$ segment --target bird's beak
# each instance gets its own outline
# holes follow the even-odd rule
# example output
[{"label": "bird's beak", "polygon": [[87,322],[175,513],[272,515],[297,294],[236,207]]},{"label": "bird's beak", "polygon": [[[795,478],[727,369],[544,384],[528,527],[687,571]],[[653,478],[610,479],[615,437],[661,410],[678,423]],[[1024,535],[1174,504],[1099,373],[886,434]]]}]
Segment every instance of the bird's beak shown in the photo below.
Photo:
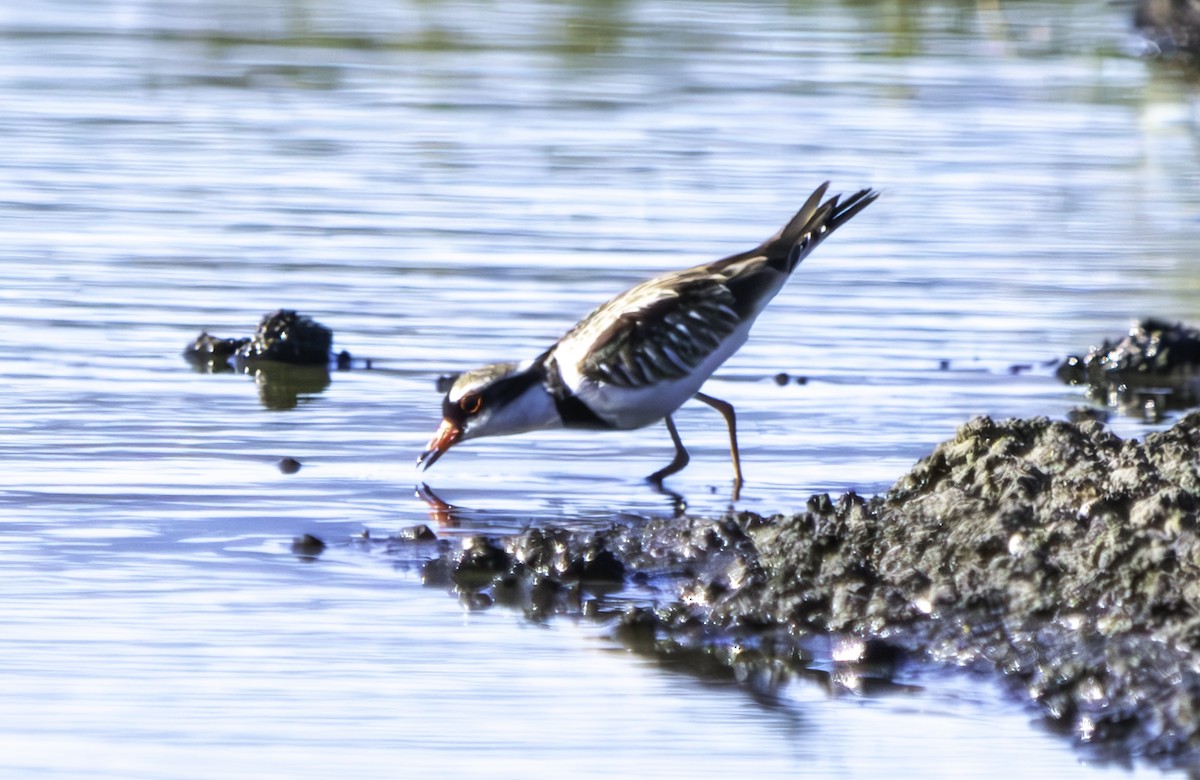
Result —
[{"label": "bird's beak", "polygon": [[463,432],[461,428],[444,419],[439,428],[429,443],[427,450],[417,459],[417,467],[421,470],[425,470],[432,466],[446,451],[461,439]]}]

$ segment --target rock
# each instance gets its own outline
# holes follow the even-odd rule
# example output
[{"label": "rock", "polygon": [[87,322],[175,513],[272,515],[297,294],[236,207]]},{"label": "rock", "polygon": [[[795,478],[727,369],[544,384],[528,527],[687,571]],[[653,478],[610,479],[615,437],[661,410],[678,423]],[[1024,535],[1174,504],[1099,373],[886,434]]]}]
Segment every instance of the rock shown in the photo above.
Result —
[{"label": "rock", "polygon": [[305,534],[294,539],[291,546],[291,551],[300,558],[306,560],[315,560],[325,550],[327,546],[325,542],[316,536],[309,534]]},{"label": "rock", "polygon": [[330,383],[330,369],[345,370],[355,367],[371,368],[371,361],[357,361],[344,350],[335,355],[332,351],[333,331],[308,317],[291,310],[280,309],[263,317],[253,338],[224,339],[203,333],[184,350],[184,356],[198,372],[211,373],[238,371],[254,378],[263,405],[272,409],[290,409],[297,406],[301,397],[316,395],[327,389]]},{"label": "rock", "polygon": [[332,353],[333,331],[309,317],[292,310],[281,309],[263,316],[253,338],[220,338],[204,332],[183,350],[184,357],[199,369],[214,372],[245,369],[263,362],[303,366],[336,366],[340,371],[354,366],[352,355],[344,350],[336,354]]},{"label": "rock", "polygon": [[400,541],[413,543],[428,542],[434,542],[438,541],[437,535],[426,524],[419,524],[401,530],[390,538],[391,541]]},{"label": "rock", "polygon": [[264,316],[252,340],[238,348],[235,358],[246,361],[267,360],[298,365],[329,365],[333,336],[330,329],[295,311],[282,309]]},{"label": "rock", "polygon": [[1145,319],[1134,324],[1126,336],[1116,341],[1106,340],[1101,346],[1092,348],[1083,356],[1070,356],[1058,366],[1057,375],[1065,383],[1087,385],[1089,394],[1099,402],[1118,407],[1124,412],[1146,417],[1150,421],[1156,420],[1164,408],[1181,409],[1196,405],[1200,400],[1200,330],[1179,324],[1172,325],[1156,319]]},{"label": "rock", "polygon": [[218,373],[232,371],[233,367],[230,362],[237,350],[250,342],[249,338],[234,339],[211,336],[206,332],[202,332],[195,340],[184,349],[183,355],[197,370],[209,373]]}]

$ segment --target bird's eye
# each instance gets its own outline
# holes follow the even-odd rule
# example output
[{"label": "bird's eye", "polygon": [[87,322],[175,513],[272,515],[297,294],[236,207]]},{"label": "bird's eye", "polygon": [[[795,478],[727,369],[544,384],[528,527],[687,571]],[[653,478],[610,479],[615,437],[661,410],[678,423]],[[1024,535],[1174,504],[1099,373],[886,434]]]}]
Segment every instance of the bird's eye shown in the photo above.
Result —
[{"label": "bird's eye", "polygon": [[461,398],[459,402],[460,408],[468,414],[474,414],[479,411],[483,403],[482,395],[475,393],[469,393]]}]

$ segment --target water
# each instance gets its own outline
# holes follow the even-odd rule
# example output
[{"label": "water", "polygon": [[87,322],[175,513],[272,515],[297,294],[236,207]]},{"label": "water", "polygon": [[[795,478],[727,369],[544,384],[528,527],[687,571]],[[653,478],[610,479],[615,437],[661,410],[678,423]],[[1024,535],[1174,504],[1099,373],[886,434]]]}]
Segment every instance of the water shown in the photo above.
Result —
[{"label": "water", "polygon": [[[766,701],[729,681],[698,679],[625,654],[594,624],[532,624],[507,610],[468,611],[381,552],[346,543],[365,527],[377,536],[432,519],[413,489],[421,478],[460,510],[442,535],[508,531],[547,521],[579,527],[672,508],[639,479],[670,460],[664,429],[601,435],[560,432],[466,443],[419,477],[411,465],[437,424],[439,373],[535,355],[594,305],[646,276],[748,248],[776,230],[824,178],[841,191],[877,186],[884,196],[812,256],[707,389],[738,407],[747,482],[739,508],[786,512],[820,491],[879,492],[972,414],[1061,416],[1084,399],[1052,378],[1046,362],[1123,331],[1134,316],[1200,321],[1196,236],[1200,226],[1200,98],[1182,75],[1130,56],[1125,8],[1102,2],[749,4],[710,2],[333,3],[47,0],[0,10],[0,379],[6,412],[0,422],[0,679],[4,774],[58,777],[464,776],[470,774],[696,776],[893,776],[1126,775],[1079,753],[984,681],[910,671],[905,694],[838,697],[800,681]],[[286,411],[265,408],[250,377],[193,374],[178,353],[197,334],[248,335],[262,313],[285,305],[333,327],[337,343],[377,368],[342,373]],[[721,418],[697,403],[677,415],[693,464],[668,482],[700,514],[728,507],[730,473]],[[307,532],[334,543],[316,564],[296,560],[289,542]],[[1116,431],[1140,437],[1153,428],[1119,419]],[[284,455],[305,464],[295,476],[277,470]],[[771,378],[781,370],[809,380],[780,387]]]}]

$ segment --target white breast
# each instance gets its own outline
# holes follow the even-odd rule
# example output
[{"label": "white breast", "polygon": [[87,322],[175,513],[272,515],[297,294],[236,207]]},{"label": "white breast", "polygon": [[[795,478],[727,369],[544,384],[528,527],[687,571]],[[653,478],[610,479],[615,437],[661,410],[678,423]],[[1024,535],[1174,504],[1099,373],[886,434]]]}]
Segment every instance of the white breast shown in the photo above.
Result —
[{"label": "white breast", "polygon": [[701,363],[686,376],[644,387],[623,387],[587,379],[580,374],[578,367],[582,356],[570,354],[568,350],[558,355],[560,369],[564,382],[592,411],[615,427],[621,429],[634,429],[652,424],[672,413],[697,392],[714,371],[745,343],[754,320],[749,320],[742,323]]}]

